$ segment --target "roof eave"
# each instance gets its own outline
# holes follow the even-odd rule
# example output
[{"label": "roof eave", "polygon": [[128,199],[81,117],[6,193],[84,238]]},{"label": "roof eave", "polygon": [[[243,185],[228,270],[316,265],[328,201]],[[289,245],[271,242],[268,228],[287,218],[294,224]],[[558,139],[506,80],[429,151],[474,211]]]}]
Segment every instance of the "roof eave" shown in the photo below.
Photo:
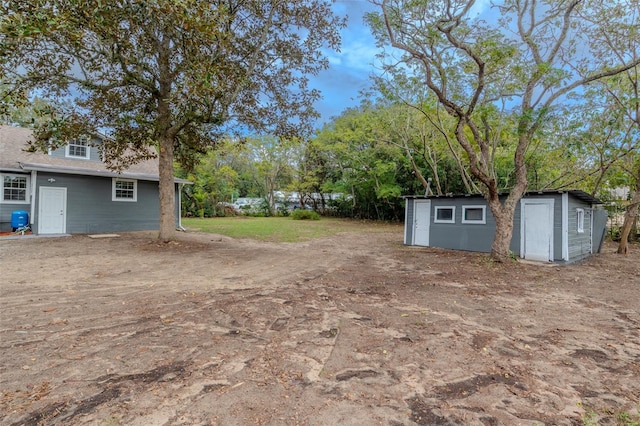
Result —
[{"label": "roof eave", "polygon": [[[149,181],[159,181],[159,176],[150,174],[127,172],[119,172],[101,169],[90,169],[48,165],[33,163],[20,163],[22,170],[33,171],[57,173],[65,174],[104,177],[116,177],[140,180]],[[174,177],[174,183],[190,184],[193,182],[183,179]]]}]

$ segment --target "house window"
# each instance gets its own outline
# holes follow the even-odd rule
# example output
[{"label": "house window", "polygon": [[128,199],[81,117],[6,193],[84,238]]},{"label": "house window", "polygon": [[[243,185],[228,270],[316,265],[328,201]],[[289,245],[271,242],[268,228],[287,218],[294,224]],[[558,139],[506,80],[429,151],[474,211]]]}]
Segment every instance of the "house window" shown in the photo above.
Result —
[{"label": "house window", "polygon": [[112,201],[129,201],[133,202],[137,201],[137,180],[126,179],[114,178],[112,180]]},{"label": "house window", "polygon": [[70,142],[66,147],[66,151],[65,153],[66,157],[76,158],[89,159],[90,157],[90,147],[87,138],[83,138]]},{"label": "house window", "polygon": [[577,215],[577,232],[580,233],[584,233],[584,209],[580,208],[579,207],[576,211]]},{"label": "house window", "polygon": [[435,214],[434,223],[455,223],[455,207],[451,206],[435,206]]},{"label": "house window", "polygon": [[29,176],[11,175],[2,175],[3,188],[2,193],[2,201],[8,203],[25,204],[29,202]]},{"label": "house window", "polygon": [[486,224],[486,206],[477,205],[479,206],[463,206],[462,223],[473,224]]}]

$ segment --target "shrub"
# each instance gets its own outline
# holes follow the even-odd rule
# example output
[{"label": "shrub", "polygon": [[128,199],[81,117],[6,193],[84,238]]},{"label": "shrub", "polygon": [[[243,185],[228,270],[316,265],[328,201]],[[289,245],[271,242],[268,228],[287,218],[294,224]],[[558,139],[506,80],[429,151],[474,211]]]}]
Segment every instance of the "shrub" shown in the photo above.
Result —
[{"label": "shrub", "polygon": [[290,214],[291,218],[295,220],[319,220],[320,216],[317,212],[309,210],[297,209]]}]

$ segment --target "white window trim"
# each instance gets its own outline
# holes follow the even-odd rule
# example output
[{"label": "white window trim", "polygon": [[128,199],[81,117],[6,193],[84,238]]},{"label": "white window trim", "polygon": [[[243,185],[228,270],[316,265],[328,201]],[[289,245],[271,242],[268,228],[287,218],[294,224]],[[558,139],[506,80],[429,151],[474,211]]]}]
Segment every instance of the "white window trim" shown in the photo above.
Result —
[{"label": "white window trim", "polygon": [[[462,206],[462,219],[461,223],[466,224],[486,224],[486,206],[484,205],[470,205],[466,206]],[[481,209],[482,211],[482,219],[480,220],[469,220],[465,219],[466,214],[466,210],[468,210],[469,209]]]},{"label": "white window trim", "polygon": [[85,156],[71,155],[69,150],[70,146],[71,145],[75,145],[75,144],[71,142],[66,145],[65,148],[65,157],[69,158],[86,159],[90,159],[90,144],[88,139],[86,138],[80,138],[80,140],[86,142],[86,145],[82,145],[86,148],[85,151]]},{"label": "white window trim", "polygon": [[577,229],[577,233],[584,233],[584,219],[585,215],[584,213],[584,209],[580,208],[577,208],[576,211]]},{"label": "white window trim", "polygon": [[[455,211],[456,207],[454,206],[435,206],[434,209],[434,223],[455,223]],[[438,219],[438,211],[441,210],[449,210],[449,208],[452,212],[452,219],[448,220],[446,220]]]},{"label": "white window trim", "polygon": [[[0,181],[2,184],[2,192],[0,195],[0,203],[11,204],[29,204],[31,195],[31,183],[30,176],[26,175],[6,173],[2,173],[0,176]],[[25,197],[25,201],[19,200],[4,200],[4,176],[17,177],[24,177],[26,180]]]},{"label": "white window trim", "polygon": [[[137,202],[137,180],[133,179],[117,178],[112,178],[112,201],[121,202]],[[116,182],[119,181],[130,182],[134,182],[133,191],[133,198],[116,198]]]}]

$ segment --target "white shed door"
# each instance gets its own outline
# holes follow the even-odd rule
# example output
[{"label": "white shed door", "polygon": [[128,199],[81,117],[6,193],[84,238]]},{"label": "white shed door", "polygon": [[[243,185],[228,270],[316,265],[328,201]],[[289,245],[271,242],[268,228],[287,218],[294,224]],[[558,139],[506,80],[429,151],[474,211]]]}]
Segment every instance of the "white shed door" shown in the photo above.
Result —
[{"label": "white shed door", "polygon": [[413,234],[414,238],[413,244],[419,246],[429,246],[430,211],[431,203],[429,200],[415,200],[414,223],[414,232]]},{"label": "white shed door", "polygon": [[523,258],[530,260],[541,261],[546,261],[553,260],[553,200],[522,200],[522,241],[521,243]]},{"label": "white shed door", "polygon": [[55,187],[40,187],[39,202],[38,233],[43,234],[62,234],[66,232],[66,201],[67,189]]}]

